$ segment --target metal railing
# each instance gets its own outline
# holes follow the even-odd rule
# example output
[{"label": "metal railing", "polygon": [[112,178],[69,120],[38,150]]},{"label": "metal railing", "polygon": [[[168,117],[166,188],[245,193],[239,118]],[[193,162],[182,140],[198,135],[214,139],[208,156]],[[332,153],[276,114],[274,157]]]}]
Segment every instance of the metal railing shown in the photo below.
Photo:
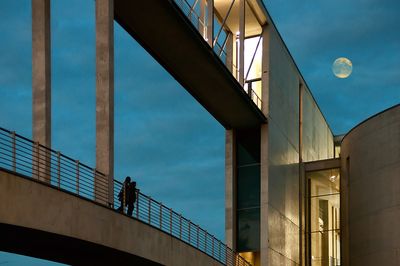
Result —
[{"label": "metal railing", "polygon": [[254,90],[254,85],[258,83],[261,83],[261,78],[256,78],[258,79],[246,80],[245,83],[244,89],[252,101],[257,105],[259,109],[262,109],[262,101],[255,91]]},{"label": "metal railing", "polygon": [[[108,177],[95,169],[88,166],[80,162],[19,135],[12,131],[7,130],[0,127],[0,168],[5,169],[38,180],[54,187],[104,205],[109,208],[116,210],[119,206],[110,202],[108,196],[109,192],[107,182]],[[251,266],[245,259],[234,252],[221,241],[196,224],[159,202],[137,190],[137,196],[132,217],[158,229],[186,243],[210,256],[224,265]],[[114,202],[119,202],[118,195],[124,184],[114,179]]]},{"label": "metal railing", "polygon": [[[226,13],[221,22],[214,23],[219,20],[213,19],[214,27],[217,23],[217,34],[213,38],[211,45],[215,53],[221,60],[226,66],[227,62],[227,57],[228,55],[226,50],[227,44],[229,37],[229,33],[225,31],[226,23],[230,15],[231,15],[235,0],[231,0],[229,7]],[[208,25],[199,13],[201,13],[199,4],[201,0],[192,0],[193,3],[189,3],[188,0],[172,0],[177,4],[180,9],[204,38],[206,38]],[[255,90],[250,90],[249,96],[257,106],[261,109],[262,105],[262,101],[260,97],[253,91]],[[249,73],[254,61],[254,59],[261,41],[261,37],[260,37],[253,55],[251,59],[251,62],[244,79],[247,80]],[[238,72],[236,67],[232,62],[232,73]],[[222,43],[219,42],[223,39]]]},{"label": "metal railing", "polygon": [[181,10],[191,22],[195,27],[203,36],[207,36],[207,28],[206,24],[205,19],[200,16],[199,12],[200,4],[199,4],[201,0],[194,0],[192,4],[191,4],[186,0],[174,0],[176,4],[180,7]]}]

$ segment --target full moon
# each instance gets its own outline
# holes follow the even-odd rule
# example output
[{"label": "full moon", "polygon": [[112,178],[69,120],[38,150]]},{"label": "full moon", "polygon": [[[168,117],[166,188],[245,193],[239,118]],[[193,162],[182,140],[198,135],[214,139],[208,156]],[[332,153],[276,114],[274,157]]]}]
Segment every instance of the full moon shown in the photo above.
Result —
[{"label": "full moon", "polygon": [[339,78],[345,78],[349,77],[352,72],[352,63],[349,59],[342,57],[341,58],[337,58],[334,62],[332,66],[332,70],[335,76]]}]

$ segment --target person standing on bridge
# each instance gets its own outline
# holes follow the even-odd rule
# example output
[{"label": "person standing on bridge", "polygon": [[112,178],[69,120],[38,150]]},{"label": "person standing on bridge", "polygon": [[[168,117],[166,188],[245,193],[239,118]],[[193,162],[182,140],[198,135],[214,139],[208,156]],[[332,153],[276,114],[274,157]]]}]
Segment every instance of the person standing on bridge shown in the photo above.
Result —
[{"label": "person standing on bridge", "polygon": [[128,205],[127,200],[127,198],[129,187],[131,183],[131,178],[128,176],[127,176],[118,195],[118,198],[120,202],[120,207],[116,210],[123,213],[124,207]]},{"label": "person standing on bridge", "polygon": [[135,183],[134,181],[129,184],[127,192],[127,204],[128,208],[127,213],[128,216],[132,216],[133,211],[137,196],[136,181]]}]

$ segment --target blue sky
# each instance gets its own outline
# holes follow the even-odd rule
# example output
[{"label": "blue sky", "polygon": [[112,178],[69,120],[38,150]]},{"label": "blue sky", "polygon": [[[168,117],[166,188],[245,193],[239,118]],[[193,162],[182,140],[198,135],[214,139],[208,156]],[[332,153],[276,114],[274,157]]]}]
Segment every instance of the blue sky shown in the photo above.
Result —
[{"label": "blue sky", "polygon": [[[127,175],[133,176],[144,193],[151,195],[201,225],[220,238],[224,239],[224,128],[213,118],[150,56],[117,24],[115,24],[115,176],[120,179]],[[328,1],[306,0],[264,0],[277,27],[335,134],[345,133],[359,122],[376,113],[400,102],[400,33],[396,25],[400,25],[400,2],[393,0],[344,0]],[[52,147],[91,166],[95,166],[95,57],[94,0],[52,0]],[[0,95],[0,126],[14,131],[31,138],[31,13],[30,0],[0,0]],[[332,75],[331,64],[336,58],[344,56],[353,61],[353,74],[347,79],[337,79]],[[0,265],[51,265],[53,264],[0,252]]]}]

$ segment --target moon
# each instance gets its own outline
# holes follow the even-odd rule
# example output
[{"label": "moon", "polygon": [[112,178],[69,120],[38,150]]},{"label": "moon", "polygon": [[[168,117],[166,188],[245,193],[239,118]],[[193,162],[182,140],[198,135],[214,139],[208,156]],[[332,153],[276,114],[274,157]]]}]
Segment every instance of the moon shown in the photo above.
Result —
[{"label": "moon", "polygon": [[335,76],[342,79],[346,78],[350,76],[352,72],[352,63],[349,59],[342,57],[340,57],[335,60],[332,66],[332,70]]}]

